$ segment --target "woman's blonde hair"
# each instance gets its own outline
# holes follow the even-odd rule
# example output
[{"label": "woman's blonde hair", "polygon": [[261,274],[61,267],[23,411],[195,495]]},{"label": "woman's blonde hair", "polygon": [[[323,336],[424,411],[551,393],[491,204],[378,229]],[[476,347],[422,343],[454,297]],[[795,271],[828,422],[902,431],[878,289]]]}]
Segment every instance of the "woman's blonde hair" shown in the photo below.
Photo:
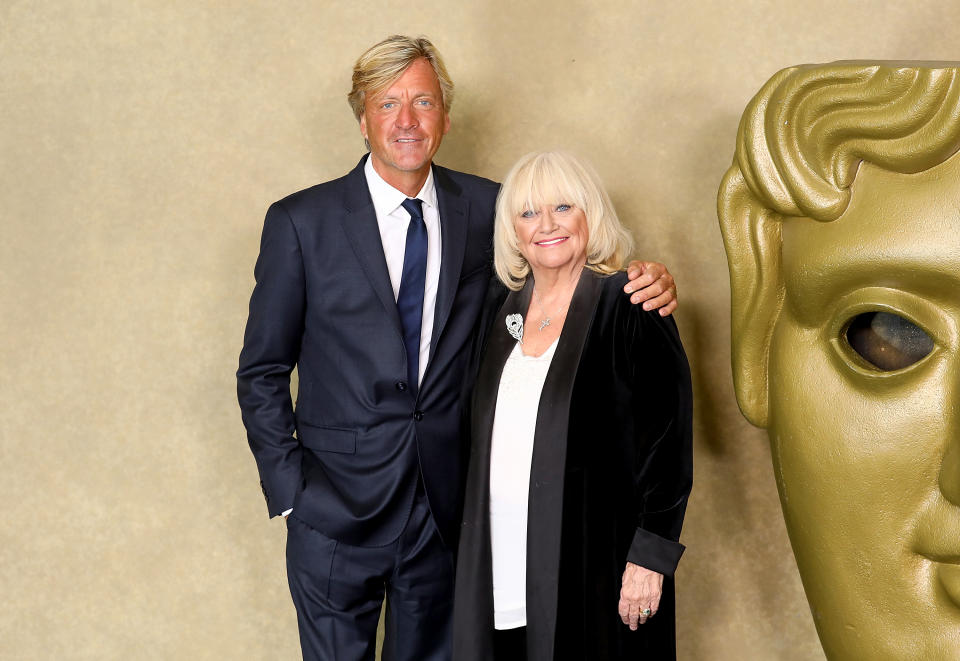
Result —
[{"label": "woman's blonde hair", "polygon": [[494,238],[494,264],[497,277],[511,290],[520,290],[530,272],[530,266],[519,250],[519,241],[514,225],[515,219],[526,210],[535,210],[545,205],[570,204],[582,210],[586,217],[588,231],[587,254],[587,267],[599,273],[611,274],[621,270],[633,247],[633,238],[619,221],[610,199],[593,168],[570,154],[562,151],[545,151],[526,154],[513,166],[507,175],[497,199]]},{"label": "woman's blonde hair", "polygon": [[445,112],[449,113],[453,101],[454,85],[440,55],[432,43],[425,37],[414,38],[401,35],[393,35],[373,46],[360,56],[354,66],[352,77],[352,88],[348,95],[348,101],[358,122],[363,112],[365,99],[368,94],[375,94],[385,89],[402,75],[410,65],[419,59],[426,59],[438,77]]}]

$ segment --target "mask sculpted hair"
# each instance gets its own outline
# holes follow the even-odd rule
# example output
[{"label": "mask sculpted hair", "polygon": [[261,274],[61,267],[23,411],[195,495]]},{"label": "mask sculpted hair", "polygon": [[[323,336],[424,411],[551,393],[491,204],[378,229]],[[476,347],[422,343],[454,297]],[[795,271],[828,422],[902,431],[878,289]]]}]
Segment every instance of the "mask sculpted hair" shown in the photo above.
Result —
[{"label": "mask sculpted hair", "polygon": [[739,125],[734,161],[724,178],[718,195],[718,213],[730,269],[734,374],[738,401],[746,417],[756,425],[766,426],[766,370],[744,369],[745,364],[767,358],[750,354],[757,347],[767,348],[784,298],[780,259],[781,231],[779,219],[786,216],[806,217],[823,222],[836,220],[847,207],[860,163],[866,161],[892,172],[907,174],[923,171],[943,162],[960,148],[960,71],[955,63],[840,62],[823,65],[806,65],[784,69],[772,77],[748,105]]}]

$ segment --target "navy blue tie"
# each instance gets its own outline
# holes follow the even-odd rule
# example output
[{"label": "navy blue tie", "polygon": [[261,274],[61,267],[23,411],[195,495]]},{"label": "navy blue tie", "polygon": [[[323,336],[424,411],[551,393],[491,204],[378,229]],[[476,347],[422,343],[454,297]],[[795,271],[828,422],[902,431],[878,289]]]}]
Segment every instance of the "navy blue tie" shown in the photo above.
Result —
[{"label": "navy blue tie", "polygon": [[420,341],[426,272],[427,248],[428,242],[426,228],[423,217],[421,200],[408,198],[401,204],[410,215],[410,222],[408,227],[401,282],[398,294],[397,305],[404,336],[404,342],[407,354],[408,376],[408,384],[415,397],[418,389],[419,371]]}]

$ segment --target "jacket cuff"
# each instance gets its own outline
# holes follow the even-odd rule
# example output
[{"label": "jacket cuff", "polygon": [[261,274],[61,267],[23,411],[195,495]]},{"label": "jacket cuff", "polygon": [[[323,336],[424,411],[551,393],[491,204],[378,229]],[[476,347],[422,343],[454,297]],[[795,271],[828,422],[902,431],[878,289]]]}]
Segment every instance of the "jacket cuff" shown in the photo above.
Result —
[{"label": "jacket cuff", "polygon": [[630,562],[667,576],[673,576],[681,556],[685,549],[684,545],[678,542],[667,539],[641,528],[637,528],[626,559]]},{"label": "jacket cuff", "polygon": [[[271,489],[262,479],[260,485],[268,510],[268,514],[270,518],[284,515],[286,510],[292,509],[296,494],[296,490],[292,490],[288,488],[276,489]],[[283,492],[278,494],[278,490]]]}]

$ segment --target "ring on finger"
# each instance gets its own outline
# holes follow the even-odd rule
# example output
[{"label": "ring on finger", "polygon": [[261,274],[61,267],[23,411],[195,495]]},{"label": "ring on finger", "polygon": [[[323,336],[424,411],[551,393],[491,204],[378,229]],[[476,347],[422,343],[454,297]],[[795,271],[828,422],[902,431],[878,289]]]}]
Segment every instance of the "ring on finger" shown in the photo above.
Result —
[{"label": "ring on finger", "polygon": [[652,612],[653,611],[649,608],[645,608],[640,611],[640,615],[647,617],[651,616]]}]

